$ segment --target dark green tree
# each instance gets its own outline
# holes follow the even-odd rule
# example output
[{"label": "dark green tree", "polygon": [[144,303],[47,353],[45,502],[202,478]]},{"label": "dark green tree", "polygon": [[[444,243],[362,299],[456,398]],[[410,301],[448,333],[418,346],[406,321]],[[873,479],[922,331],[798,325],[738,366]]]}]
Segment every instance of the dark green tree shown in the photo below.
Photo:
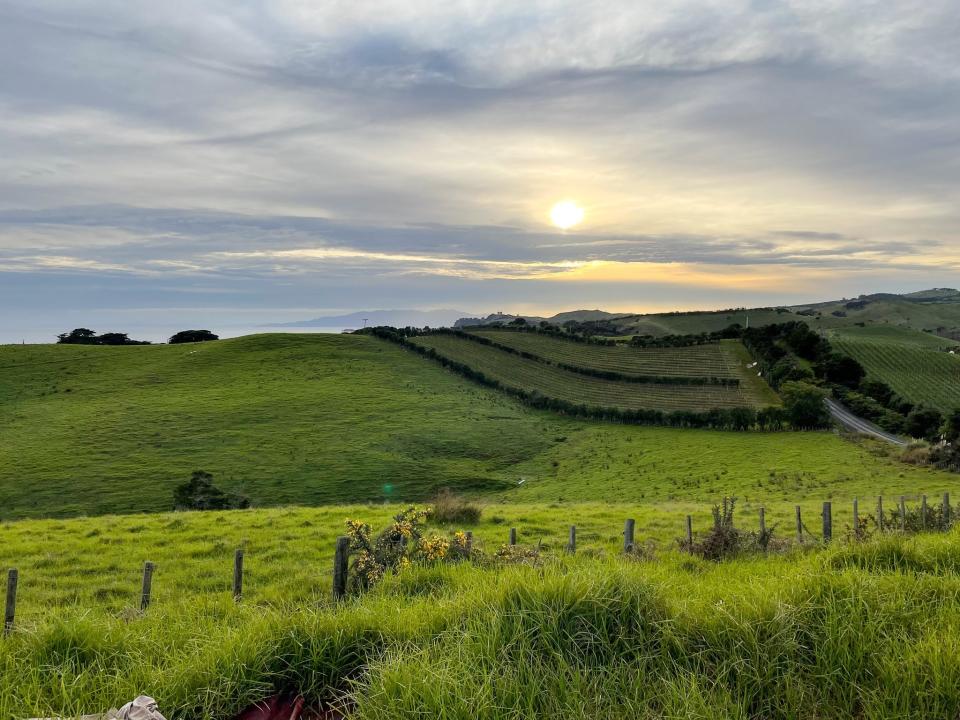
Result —
[{"label": "dark green tree", "polygon": [[96,335],[95,331],[85,328],[77,328],[68,333],[58,334],[58,344],[96,344]]},{"label": "dark green tree", "polygon": [[911,411],[907,418],[905,428],[905,432],[912,437],[933,441],[937,440],[944,421],[942,415],[938,410],[931,408],[925,408],[921,406]]},{"label": "dark green tree", "polygon": [[865,369],[853,358],[837,353],[832,353],[817,366],[823,378],[830,382],[853,388],[857,387],[866,374]]},{"label": "dark green tree", "polygon": [[198,342],[214,341],[219,339],[219,336],[208,330],[185,330],[177,333],[169,338],[169,344],[193,343]]},{"label": "dark green tree", "polygon": [[796,429],[810,429],[826,427],[830,425],[831,419],[825,401],[827,394],[824,390],[808,383],[799,381],[788,381],[782,385],[781,392],[787,417],[792,427]]}]

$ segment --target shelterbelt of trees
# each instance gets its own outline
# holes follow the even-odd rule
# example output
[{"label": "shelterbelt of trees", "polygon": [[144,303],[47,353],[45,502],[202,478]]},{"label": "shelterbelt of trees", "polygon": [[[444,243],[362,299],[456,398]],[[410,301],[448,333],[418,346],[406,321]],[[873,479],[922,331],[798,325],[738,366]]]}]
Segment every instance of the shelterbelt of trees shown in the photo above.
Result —
[{"label": "shelterbelt of trees", "polygon": [[[67,333],[58,334],[57,344],[80,345],[102,345],[109,346],[132,345],[151,345],[151,341],[142,341],[130,339],[128,333],[110,332],[99,334],[89,328],[77,328]],[[177,333],[169,338],[168,343],[175,344],[214,341],[220,337],[208,330],[185,330]]]},{"label": "shelterbelt of trees", "polygon": [[781,390],[783,406],[773,406],[756,409],[748,407],[717,408],[701,411],[684,410],[668,411],[648,409],[628,409],[592,406],[546,396],[539,392],[508,386],[464,363],[450,359],[434,349],[416,344],[409,339],[426,335],[459,333],[463,331],[443,329],[439,330],[379,326],[364,329],[360,332],[396,343],[414,352],[438,362],[443,366],[483,385],[503,391],[532,406],[574,416],[615,422],[687,428],[706,428],[743,431],[750,430],[775,431],[789,429],[809,429],[825,427],[831,422],[824,404],[825,391],[813,385],[802,383],[787,384]]}]

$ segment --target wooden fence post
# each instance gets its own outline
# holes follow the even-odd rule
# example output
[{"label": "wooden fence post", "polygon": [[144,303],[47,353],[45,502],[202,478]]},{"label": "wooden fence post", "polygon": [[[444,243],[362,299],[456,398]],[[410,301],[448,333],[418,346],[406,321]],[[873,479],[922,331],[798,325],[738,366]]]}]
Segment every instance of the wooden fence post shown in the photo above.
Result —
[{"label": "wooden fence post", "polygon": [[686,535],[688,550],[692,555],[693,552],[693,543],[692,522],[692,518],[689,514],[686,517]]},{"label": "wooden fence post", "polygon": [[859,519],[858,500],[856,497],[853,501],[853,525],[854,537],[859,540],[860,534]]},{"label": "wooden fence post", "polygon": [[348,573],[348,566],[350,543],[350,538],[345,536],[339,536],[336,541],[333,574],[333,596],[336,601],[346,596]]},{"label": "wooden fence post", "polygon": [[801,508],[798,504],[795,506],[796,532],[798,544],[803,542],[803,527],[801,515]]},{"label": "wooden fence post", "polygon": [[142,582],[141,599],[140,609],[143,613],[148,607],[151,600],[152,580],[155,567],[154,563],[147,561],[144,565]]},{"label": "wooden fence post", "polygon": [[634,542],[634,538],[635,520],[631,518],[625,521],[624,532],[624,538],[623,549],[625,553],[629,553],[633,550]]},{"label": "wooden fence post", "polygon": [[831,502],[823,502],[823,540],[828,543],[832,538],[832,507]]},{"label": "wooden fence post", "polygon": [[906,518],[905,497],[900,495],[899,502],[899,514],[900,528],[901,532],[906,532]]},{"label": "wooden fence post", "polygon": [[576,525],[570,525],[569,530],[568,542],[567,547],[567,552],[573,555],[576,551]]},{"label": "wooden fence post", "polygon": [[762,505],[759,509],[759,524],[761,536],[766,533],[765,513],[765,509]]},{"label": "wooden fence post", "polygon": [[885,530],[885,523],[883,507],[883,503],[882,496],[879,496],[878,499],[878,519],[877,517],[879,531],[882,532]]},{"label": "wooden fence post", "polygon": [[15,618],[16,602],[19,575],[17,569],[10,569],[8,573],[4,619],[4,636],[9,635],[13,630]]},{"label": "wooden fence post", "polygon": [[950,524],[951,510],[950,505],[949,492],[944,492],[942,498],[942,504],[944,524],[944,529],[948,529]]},{"label": "wooden fence post", "polygon": [[925,531],[926,530],[927,522],[928,505],[927,496],[923,494],[921,501],[921,529]]},{"label": "wooden fence post", "polygon": [[233,595],[235,600],[239,602],[242,598],[243,586],[243,574],[244,552],[243,548],[238,548],[235,552],[233,575]]},{"label": "wooden fence post", "polygon": [[517,544],[517,532],[516,528],[510,528],[509,535],[509,545],[514,546]]}]

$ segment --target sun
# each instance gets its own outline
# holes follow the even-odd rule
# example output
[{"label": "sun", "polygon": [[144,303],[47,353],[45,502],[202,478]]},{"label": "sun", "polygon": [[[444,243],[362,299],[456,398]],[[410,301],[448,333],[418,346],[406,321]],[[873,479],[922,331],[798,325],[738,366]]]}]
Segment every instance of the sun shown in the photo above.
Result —
[{"label": "sun", "polygon": [[557,227],[566,230],[580,223],[584,217],[584,210],[574,202],[569,200],[565,200],[555,204],[550,211],[550,218],[552,223]]}]

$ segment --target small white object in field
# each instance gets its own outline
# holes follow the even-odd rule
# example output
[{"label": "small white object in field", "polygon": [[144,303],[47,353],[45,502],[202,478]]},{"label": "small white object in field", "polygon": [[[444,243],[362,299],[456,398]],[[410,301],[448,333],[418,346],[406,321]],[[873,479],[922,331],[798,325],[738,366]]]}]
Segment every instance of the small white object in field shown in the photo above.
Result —
[{"label": "small white object in field", "polygon": [[525,481],[525,479],[524,478],[520,478],[517,482],[517,485],[522,485]]},{"label": "small white object in field", "polygon": [[156,701],[149,696],[141,695],[121,708],[116,715],[117,720],[166,720],[162,714],[158,710]]}]

